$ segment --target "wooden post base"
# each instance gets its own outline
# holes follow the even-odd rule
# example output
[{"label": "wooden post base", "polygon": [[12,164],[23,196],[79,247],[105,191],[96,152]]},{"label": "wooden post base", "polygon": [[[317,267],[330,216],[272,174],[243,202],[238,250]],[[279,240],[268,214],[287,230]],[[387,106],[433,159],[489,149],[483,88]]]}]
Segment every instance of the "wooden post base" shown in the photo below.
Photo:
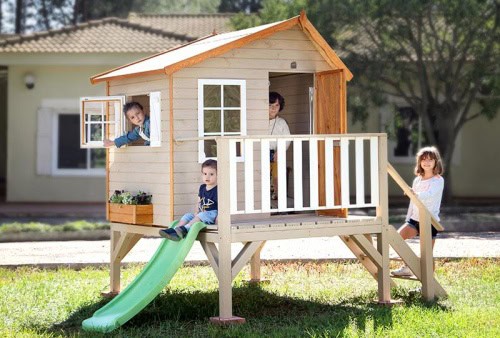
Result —
[{"label": "wooden post base", "polygon": [[210,323],[218,325],[226,325],[239,324],[243,324],[246,322],[245,318],[234,316],[228,318],[214,317],[210,317]]},{"label": "wooden post base", "polygon": [[377,301],[379,300],[374,301],[374,303],[380,306],[387,307],[391,307],[401,305],[403,304],[403,301],[401,300],[392,300],[392,299],[388,301]]},{"label": "wooden post base", "polygon": [[244,284],[253,285],[266,285],[270,284],[271,281],[268,279],[251,279],[244,281]]},{"label": "wooden post base", "polygon": [[111,299],[115,297],[120,293],[115,291],[114,291],[111,291],[107,292],[101,292],[101,296],[104,298],[105,298]]}]

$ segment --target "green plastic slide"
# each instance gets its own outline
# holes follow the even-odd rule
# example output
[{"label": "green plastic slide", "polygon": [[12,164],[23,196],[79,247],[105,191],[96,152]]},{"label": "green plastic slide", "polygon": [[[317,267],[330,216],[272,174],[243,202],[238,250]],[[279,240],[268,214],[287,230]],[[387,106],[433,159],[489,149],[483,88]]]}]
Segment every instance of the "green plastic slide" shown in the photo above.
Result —
[{"label": "green plastic slide", "polygon": [[[124,324],[138,313],[150,303],[163,289],[170,281],[177,271],[182,265],[199,233],[207,224],[200,222],[196,222],[190,229],[186,237],[182,240],[177,242],[164,239],[151,259],[140,274],[121,292],[112,300],[100,309],[94,313],[92,317],[83,321],[82,324],[83,329],[87,331],[109,332]],[[171,224],[172,227],[178,222],[177,221]]]}]

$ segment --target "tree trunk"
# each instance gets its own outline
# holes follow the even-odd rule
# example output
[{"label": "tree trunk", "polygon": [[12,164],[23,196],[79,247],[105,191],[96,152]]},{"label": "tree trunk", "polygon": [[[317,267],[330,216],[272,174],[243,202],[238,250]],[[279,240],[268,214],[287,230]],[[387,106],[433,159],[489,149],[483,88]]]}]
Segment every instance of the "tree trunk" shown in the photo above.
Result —
[{"label": "tree trunk", "polygon": [[23,0],[16,0],[16,8],[15,27],[15,34],[21,34],[24,32],[23,25]]},{"label": "tree trunk", "polygon": [[[441,154],[444,168],[444,172],[443,176],[445,179],[445,185],[443,195],[443,202],[448,204],[452,203],[453,192],[452,187],[452,177],[450,167],[451,169],[453,154],[455,150],[456,135],[451,115],[444,112],[439,112],[437,126],[439,134],[437,146]],[[445,119],[447,115],[449,118]]]}]

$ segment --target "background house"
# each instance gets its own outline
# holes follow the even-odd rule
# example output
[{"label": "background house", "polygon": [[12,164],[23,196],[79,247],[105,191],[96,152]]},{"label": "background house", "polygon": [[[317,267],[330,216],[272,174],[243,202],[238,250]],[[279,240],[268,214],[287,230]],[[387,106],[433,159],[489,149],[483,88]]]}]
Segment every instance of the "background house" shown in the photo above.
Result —
[{"label": "background house", "polygon": [[[79,150],[77,141],[70,138],[76,136],[76,120],[78,113],[78,97],[104,95],[107,91],[103,84],[91,86],[89,80],[90,76],[120,65],[128,63],[216,31],[221,32],[232,30],[229,24],[230,14],[191,15],[155,15],[131,14],[127,20],[109,18],[67,28],[23,37],[4,37],[0,44],[0,197],[10,201],[102,201],[105,192],[103,162],[103,153],[95,150]],[[453,162],[453,196],[477,201],[500,197],[500,151],[498,133],[500,129],[500,117],[490,121],[483,119],[476,119],[465,126],[458,137]],[[417,126],[419,122],[402,102],[392,101],[369,116],[364,130],[359,124],[352,125],[349,117],[347,131],[352,132],[382,132],[391,131],[397,137],[398,130],[395,116],[399,114],[399,133],[404,139],[405,125]],[[418,146],[418,141],[402,142],[393,137],[389,143],[389,160],[409,183],[412,179],[413,155],[406,156],[405,151]],[[283,84],[271,89],[280,91],[287,99],[286,114],[308,114],[310,107],[301,97],[309,94],[293,92],[286,79]],[[34,89],[26,89],[25,77],[29,74],[35,75]],[[399,189],[392,184],[389,191],[393,197],[401,196]],[[290,120],[298,128],[306,128],[300,120]],[[302,84],[312,83],[310,79],[303,79]],[[60,135],[59,129],[66,131]],[[67,162],[59,163],[64,158]]]},{"label": "background house", "polygon": [[[230,30],[229,21],[231,14],[190,15],[144,15],[132,14],[128,20],[109,18],[56,30],[9,38],[0,41],[0,181],[2,198],[14,202],[84,202],[103,201],[105,194],[104,150],[80,150],[79,145],[79,97],[105,95],[106,89],[104,85],[90,85],[90,76],[210,34],[214,31],[223,32]],[[34,82],[27,85],[26,80]]]}]

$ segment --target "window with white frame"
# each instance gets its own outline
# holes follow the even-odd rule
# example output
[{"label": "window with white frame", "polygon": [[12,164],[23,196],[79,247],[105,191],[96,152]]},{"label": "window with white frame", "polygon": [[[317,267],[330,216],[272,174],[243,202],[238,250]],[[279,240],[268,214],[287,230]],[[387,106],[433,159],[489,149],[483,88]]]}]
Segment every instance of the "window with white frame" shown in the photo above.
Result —
[{"label": "window with white frame", "polygon": [[[246,135],[246,80],[215,79],[198,79],[198,123],[199,137],[204,138],[218,136],[231,136]],[[217,158],[217,149],[215,140],[199,140],[199,161],[200,163],[209,158]]]},{"label": "window with white frame", "polygon": [[81,117],[80,115],[81,131],[81,139],[80,143],[82,148],[102,148],[104,139],[113,139],[120,136],[123,130],[125,120],[121,112],[126,98],[122,96],[108,97],[84,97],[80,99]]},{"label": "window with white frame", "polygon": [[79,139],[80,117],[76,114],[58,112],[53,114],[53,126],[52,175],[105,175],[105,162],[106,156],[105,149],[81,149]]},{"label": "window with white frame", "polygon": [[[122,110],[126,100],[125,96],[108,96],[104,97],[85,97],[80,99],[80,132],[81,136],[80,145],[83,148],[103,148],[105,139],[113,140],[133,131],[136,126],[128,121]],[[145,141],[142,136],[149,137],[148,142],[150,146],[155,147],[161,146],[161,99],[160,92],[151,92],[147,94],[131,96],[127,98],[127,102],[139,102],[144,108],[144,112],[149,122],[149,136],[143,129],[139,130],[145,135],[137,136],[140,134],[136,133],[132,136],[138,139],[134,142],[128,144],[130,145],[144,145]]]}]

